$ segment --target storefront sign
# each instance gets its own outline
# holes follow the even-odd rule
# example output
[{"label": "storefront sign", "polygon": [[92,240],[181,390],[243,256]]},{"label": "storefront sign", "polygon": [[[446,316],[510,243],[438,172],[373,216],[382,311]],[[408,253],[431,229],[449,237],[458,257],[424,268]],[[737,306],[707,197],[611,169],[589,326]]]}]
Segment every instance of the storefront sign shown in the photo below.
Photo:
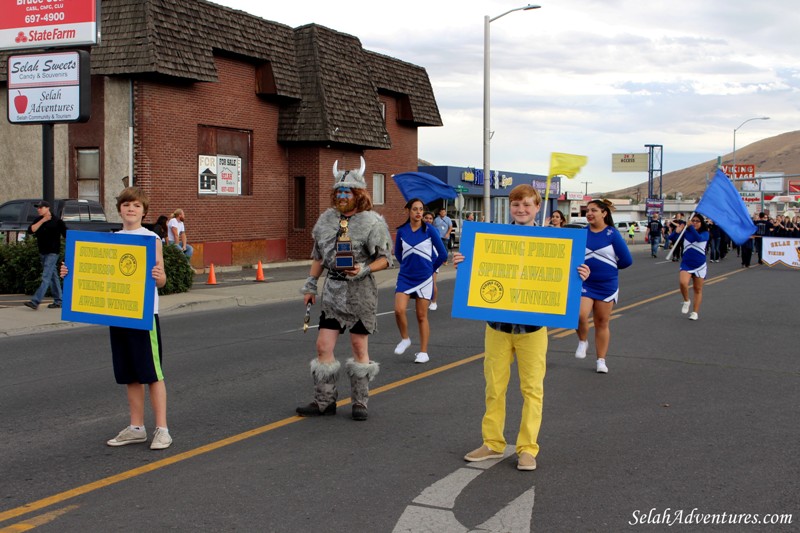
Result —
[{"label": "storefront sign", "polygon": [[65,279],[62,315],[62,320],[151,330],[153,326],[155,283],[151,274],[155,261],[156,239],[149,236],[79,231],[67,231],[65,261],[70,273]]},{"label": "storefront sign", "polygon": [[632,153],[628,154],[612,154],[612,172],[647,172],[649,169],[649,153]]},{"label": "storefront sign", "polygon": [[3,15],[0,19],[0,50],[15,50],[29,48],[43,48],[66,47],[98,44],[100,0],[3,0]]},{"label": "storefront sign", "polygon": [[562,228],[530,227],[484,223],[464,224],[460,243],[461,251],[466,258],[458,267],[452,317],[533,325],[573,328],[577,327],[582,283],[576,269],[584,260],[586,230]]}]

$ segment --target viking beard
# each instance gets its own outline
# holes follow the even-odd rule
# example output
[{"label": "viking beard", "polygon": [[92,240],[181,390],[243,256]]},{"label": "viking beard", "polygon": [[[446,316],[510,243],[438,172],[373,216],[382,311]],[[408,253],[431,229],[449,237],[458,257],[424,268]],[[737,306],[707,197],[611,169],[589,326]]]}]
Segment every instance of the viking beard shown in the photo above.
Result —
[{"label": "viking beard", "polygon": [[357,201],[355,197],[344,199],[337,199],[335,208],[341,213],[347,213],[355,210],[357,205]]}]

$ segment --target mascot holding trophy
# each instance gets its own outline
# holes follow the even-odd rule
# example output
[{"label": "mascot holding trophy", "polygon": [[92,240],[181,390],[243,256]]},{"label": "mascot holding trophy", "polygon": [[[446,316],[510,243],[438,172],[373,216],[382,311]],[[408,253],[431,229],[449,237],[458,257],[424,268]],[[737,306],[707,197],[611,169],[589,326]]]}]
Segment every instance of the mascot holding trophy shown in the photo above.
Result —
[{"label": "mascot holding trophy", "polygon": [[368,336],[377,330],[377,312],[378,296],[377,285],[372,273],[391,267],[391,238],[385,220],[372,210],[372,201],[367,191],[364,177],[365,163],[362,156],[360,170],[338,171],[338,161],[333,165],[334,182],[331,193],[331,207],[322,213],[312,231],[314,242],[310,274],[301,290],[307,309],[316,302],[318,294],[318,278],[327,270],[326,279],[320,295],[321,311],[317,344],[317,357],[309,363],[315,388],[313,402],[297,408],[296,413],[301,416],[335,415],[338,395],[337,382],[341,366],[333,354],[339,335],[349,329],[353,357],[345,363],[345,372],[350,377],[353,420],[366,420],[368,416],[369,383],[379,371],[378,363],[370,360],[368,352]]}]

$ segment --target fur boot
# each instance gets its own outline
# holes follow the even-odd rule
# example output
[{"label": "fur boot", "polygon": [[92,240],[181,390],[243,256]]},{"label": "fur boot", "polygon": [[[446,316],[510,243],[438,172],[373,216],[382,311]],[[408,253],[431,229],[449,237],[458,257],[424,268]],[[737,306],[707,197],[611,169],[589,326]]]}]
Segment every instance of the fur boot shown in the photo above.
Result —
[{"label": "fur boot", "polygon": [[336,384],[341,366],[339,362],[335,360],[328,364],[319,362],[317,358],[310,362],[310,368],[315,387],[314,400],[310,404],[296,408],[297,414],[301,416],[310,416],[333,415],[336,413],[336,402],[338,398],[338,393]]},{"label": "fur boot", "polygon": [[367,406],[369,397],[369,384],[379,372],[379,363],[372,361],[365,363],[361,363],[355,362],[351,357],[346,363],[346,372],[350,378],[351,386],[352,412],[352,419],[361,421],[367,420],[368,416]]}]

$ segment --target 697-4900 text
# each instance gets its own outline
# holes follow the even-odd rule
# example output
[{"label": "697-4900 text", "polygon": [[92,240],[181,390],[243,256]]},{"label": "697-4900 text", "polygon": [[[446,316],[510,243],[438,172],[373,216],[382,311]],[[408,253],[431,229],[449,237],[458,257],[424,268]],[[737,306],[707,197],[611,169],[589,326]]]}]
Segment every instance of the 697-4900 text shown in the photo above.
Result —
[{"label": "697-4900 text", "polygon": [[778,513],[768,513],[764,514],[754,513],[730,513],[726,512],[716,513],[704,513],[695,508],[688,512],[682,509],[675,509],[667,508],[661,511],[655,508],[646,511],[634,510],[629,525],[654,524],[672,526],[677,524],[682,525],[692,524],[701,525],[788,525],[793,523],[793,515],[789,513],[782,514]]}]

